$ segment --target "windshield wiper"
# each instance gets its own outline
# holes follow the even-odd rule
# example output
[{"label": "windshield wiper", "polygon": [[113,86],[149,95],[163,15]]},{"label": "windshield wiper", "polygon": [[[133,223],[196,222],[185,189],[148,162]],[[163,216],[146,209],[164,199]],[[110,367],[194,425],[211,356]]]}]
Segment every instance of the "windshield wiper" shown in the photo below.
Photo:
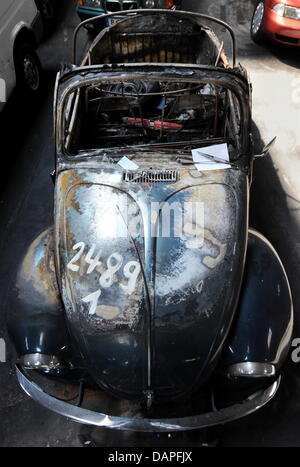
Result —
[{"label": "windshield wiper", "polygon": [[[230,167],[235,169],[239,169],[238,165],[235,164],[227,160],[205,153],[201,151],[198,151],[199,155],[203,156],[213,163],[229,165]],[[192,158],[188,158],[184,159],[178,158],[177,161],[178,162],[185,165],[196,165],[200,163],[195,162]]]}]

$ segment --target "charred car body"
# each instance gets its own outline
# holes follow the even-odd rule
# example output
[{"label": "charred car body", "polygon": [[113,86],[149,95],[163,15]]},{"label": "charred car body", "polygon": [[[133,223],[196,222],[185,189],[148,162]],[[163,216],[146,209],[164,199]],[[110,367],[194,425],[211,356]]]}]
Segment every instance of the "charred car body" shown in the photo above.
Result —
[{"label": "charred car body", "polygon": [[279,385],[281,369],[290,345],[293,320],[292,299],[285,271],[275,250],[261,234],[248,227],[249,189],[254,158],[251,140],[251,88],[244,68],[235,65],[234,35],[229,26],[213,18],[208,19],[225,27],[232,37],[233,65],[229,65],[222,44],[205,24],[209,17],[195,13],[159,10],[137,12],[99,34],[79,64],[64,69],[58,76],[55,95],[56,168],[55,173],[55,224],[39,235],[29,248],[21,264],[16,284],[16,292],[9,319],[9,328],[19,356],[17,374],[20,384],[29,395],[46,407],[80,422],[111,428],[142,431],[171,431],[201,428],[236,419],[257,410],[273,397]]}]

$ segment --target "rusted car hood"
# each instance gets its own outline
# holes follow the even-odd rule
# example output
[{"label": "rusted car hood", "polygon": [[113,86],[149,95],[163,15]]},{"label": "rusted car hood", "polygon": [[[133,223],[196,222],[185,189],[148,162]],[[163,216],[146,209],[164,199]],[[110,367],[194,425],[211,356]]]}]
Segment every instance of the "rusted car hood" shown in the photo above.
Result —
[{"label": "rusted car hood", "polygon": [[[100,170],[94,169],[68,170],[61,173],[57,183],[56,230],[57,258],[63,299],[71,329],[94,378],[104,388],[122,397],[149,397],[149,391],[157,398],[176,397],[198,387],[208,377],[215,365],[230,327],[234,313],[241,283],[245,251],[247,215],[247,178],[238,171],[230,170],[198,175],[191,171],[182,170],[177,173],[176,179],[167,183],[151,183],[139,180],[128,182],[123,171],[108,167]],[[162,218],[169,215],[163,211],[165,205],[172,206],[171,211],[182,207],[182,221],[172,213],[170,232],[164,231]]]}]

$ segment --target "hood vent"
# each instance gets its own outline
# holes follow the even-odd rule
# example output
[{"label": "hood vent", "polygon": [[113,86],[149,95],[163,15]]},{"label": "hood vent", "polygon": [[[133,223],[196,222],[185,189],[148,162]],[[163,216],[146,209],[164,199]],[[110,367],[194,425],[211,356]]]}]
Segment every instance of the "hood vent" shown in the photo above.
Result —
[{"label": "hood vent", "polygon": [[124,174],[124,182],[145,183],[175,183],[178,179],[178,174],[176,170],[166,170],[162,171],[158,170],[150,170],[146,171],[131,171]]}]

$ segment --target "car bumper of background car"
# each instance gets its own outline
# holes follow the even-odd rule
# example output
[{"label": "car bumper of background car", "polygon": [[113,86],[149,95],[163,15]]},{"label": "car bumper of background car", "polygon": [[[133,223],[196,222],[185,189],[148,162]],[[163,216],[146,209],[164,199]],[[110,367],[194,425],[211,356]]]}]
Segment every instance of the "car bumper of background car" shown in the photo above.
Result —
[{"label": "car bumper of background car", "polygon": [[37,402],[46,408],[61,415],[80,423],[85,424],[113,429],[143,432],[159,432],[182,431],[204,428],[221,424],[236,420],[252,413],[259,409],[269,402],[275,395],[280,384],[280,377],[276,380],[266,389],[259,390],[241,402],[235,404],[225,408],[219,409],[214,408],[211,412],[204,413],[199,415],[178,418],[162,419],[131,418],[114,416],[103,413],[93,411],[67,402],[52,396],[47,393],[27,377],[21,367],[16,367],[18,381],[25,392]]},{"label": "car bumper of background car", "polygon": [[[79,16],[81,21],[86,21],[84,20],[90,19],[96,16],[100,17],[108,13],[103,10],[104,9],[100,9],[85,7],[77,7],[77,12]],[[108,20],[108,18],[106,18],[105,23],[102,27],[111,25],[112,21],[114,21],[114,22],[123,18],[125,18],[121,16],[114,16],[113,19]],[[94,24],[88,24],[87,27],[92,30],[97,30],[97,23],[92,23]]]},{"label": "car bumper of background car", "polygon": [[275,14],[271,9],[266,16],[263,28],[266,33],[274,40],[278,42],[290,45],[300,46],[300,21],[293,19],[281,17]]}]

